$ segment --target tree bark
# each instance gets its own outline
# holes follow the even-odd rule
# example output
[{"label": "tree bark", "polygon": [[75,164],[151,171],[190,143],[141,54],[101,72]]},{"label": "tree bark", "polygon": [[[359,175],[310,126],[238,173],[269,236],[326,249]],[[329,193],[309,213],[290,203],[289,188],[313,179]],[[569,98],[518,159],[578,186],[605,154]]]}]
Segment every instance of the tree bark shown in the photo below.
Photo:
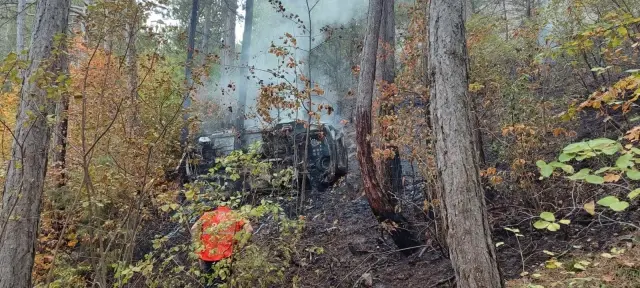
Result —
[{"label": "tree bark", "polygon": [[[253,17],[254,0],[246,0],[245,21],[243,35],[240,65],[241,66],[238,78],[238,86],[239,90],[238,97],[238,103],[236,121],[236,128],[239,134],[241,140],[245,128],[244,125],[246,105],[247,89],[249,73],[249,61],[251,50],[252,27]],[[240,140],[238,144],[241,144],[242,141]]]},{"label": "tree bark", "polygon": [[63,73],[67,63],[66,54],[59,49],[64,49],[65,40],[56,41],[57,35],[64,35],[67,29],[70,0],[43,0],[38,2],[32,37],[32,42],[28,58],[31,63],[25,72],[17,121],[14,132],[15,138],[12,147],[12,158],[8,166],[3,194],[2,209],[0,213],[0,288],[31,287],[31,276],[38,232],[44,182],[46,173],[51,131],[47,121],[48,117],[54,113],[54,103],[48,96],[46,90],[37,85],[37,81],[27,81],[42,69],[55,75],[47,80],[52,86],[59,73]]},{"label": "tree bark", "polygon": [[373,213],[377,219],[387,230],[398,247],[406,254],[412,253],[415,247],[419,245],[418,241],[413,237],[409,223],[401,214],[396,212],[396,200],[391,194],[384,191],[376,178],[376,170],[372,155],[372,147],[370,139],[372,129],[371,124],[371,118],[372,100],[374,91],[375,71],[378,46],[378,37],[380,30],[383,7],[383,0],[370,0],[367,29],[365,37],[359,77],[358,90],[356,106],[356,132],[357,158],[359,162],[364,186],[364,190]]},{"label": "tree bark", "polygon": [[185,65],[185,77],[187,84],[185,95],[184,94],[183,108],[185,112],[183,116],[184,122],[185,122],[181,132],[181,145],[184,150],[188,147],[188,140],[189,132],[188,123],[189,115],[186,111],[191,105],[191,97],[190,92],[193,85],[192,73],[193,57],[195,45],[195,38],[198,15],[199,0],[192,0],[192,8],[188,36],[187,58]]},{"label": "tree bark", "polygon": [[[383,9],[381,21],[380,37],[378,45],[378,58],[376,70],[377,79],[382,80],[378,83],[378,87],[382,84],[387,85],[393,83],[395,78],[395,19],[394,0],[387,0],[383,2]],[[401,190],[402,182],[402,167],[398,149],[395,146],[384,144],[383,148],[392,150],[395,157],[382,159],[378,169],[381,186],[385,192],[391,193],[395,198]],[[381,117],[392,115],[395,109],[394,104],[381,98],[382,101],[379,113]],[[384,142],[390,141],[389,135],[382,135]],[[382,91],[378,91],[378,96],[382,97]]]},{"label": "tree bark", "polygon": [[224,0],[222,4],[222,13],[224,21],[223,51],[222,84],[225,90],[229,84],[232,73],[236,55],[235,50],[235,36],[236,16],[237,4],[236,0]]},{"label": "tree bark", "polygon": [[[22,53],[25,48],[24,40],[25,26],[26,4],[26,0],[18,0],[17,7],[16,30],[16,51],[19,55],[22,55]],[[22,59],[24,58],[21,56],[19,57]]]},{"label": "tree bark", "polygon": [[435,137],[436,159],[442,194],[442,213],[444,217],[450,256],[455,272],[458,287],[504,287],[499,270],[486,213],[483,189],[479,178],[478,155],[473,135],[471,101],[468,92],[468,82],[467,53],[464,22],[465,8],[465,0],[432,0],[430,5],[429,24],[430,57],[429,64],[431,79],[430,95],[431,99],[431,115]]}]

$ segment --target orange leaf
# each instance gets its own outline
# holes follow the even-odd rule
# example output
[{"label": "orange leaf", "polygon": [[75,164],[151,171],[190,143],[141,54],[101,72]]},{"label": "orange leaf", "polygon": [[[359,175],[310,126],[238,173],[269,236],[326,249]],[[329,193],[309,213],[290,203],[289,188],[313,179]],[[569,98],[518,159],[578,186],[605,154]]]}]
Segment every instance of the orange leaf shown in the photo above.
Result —
[{"label": "orange leaf", "polygon": [[620,175],[612,174],[606,174],[604,177],[604,181],[607,182],[611,183],[612,182],[616,182],[620,180]]}]

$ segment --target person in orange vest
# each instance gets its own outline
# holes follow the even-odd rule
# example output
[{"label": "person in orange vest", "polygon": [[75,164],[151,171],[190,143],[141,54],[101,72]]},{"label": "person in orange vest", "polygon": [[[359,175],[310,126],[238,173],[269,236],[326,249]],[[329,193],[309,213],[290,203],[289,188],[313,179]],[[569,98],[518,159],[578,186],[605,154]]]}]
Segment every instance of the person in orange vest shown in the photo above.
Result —
[{"label": "person in orange vest", "polygon": [[213,271],[213,267],[217,262],[231,257],[233,252],[233,245],[237,242],[234,238],[238,232],[243,230],[248,233],[252,233],[253,229],[248,221],[239,217],[239,215],[226,206],[221,206],[206,212],[194,223],[191,229],[192,238],[195,243],[196,251],[195,251],[199,258],[200,267],[203,273],[209,274]]}]

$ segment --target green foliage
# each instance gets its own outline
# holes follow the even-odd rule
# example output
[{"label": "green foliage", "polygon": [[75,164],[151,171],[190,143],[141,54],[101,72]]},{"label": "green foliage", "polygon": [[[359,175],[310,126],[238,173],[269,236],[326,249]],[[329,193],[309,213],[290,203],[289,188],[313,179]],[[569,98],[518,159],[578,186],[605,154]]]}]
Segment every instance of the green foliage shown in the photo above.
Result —
[{"label": "green foliage", "polygon": [[540,219],[533,224],[534,228],[541,230],[542,229],[546,229],[546,230],[554,232],[559,230],[561,226],[559,224],[568,225],[570,224],[570,220],[566,219],[563,219],[556,222],[556,219],[553,213],[549,212],[543,212],[539,215]]},{"label": "green foliage", "polygon": [[[263,199],[255,205],[244,204],[250,192],[234,191],[231,186],[205,180],[223,174],[236,180],[241,175],[249,177],[261,175],[271,167],[269,162],[259,160],[260,144],[254,144],[247,153],[234,150],[230,155],[219,160],[208,176],[186,186],[184,192],[187,202],[181,206],[174,203],[168,203],[160,207],[163,212],[172,211],[171,221],[181,226],[190,226],[192,221],[214,206],[224,205],[233,209],[241,218],[248,219],[251,224],[269,227],[269,234],[253,235],[244,231],[239,232],[235,236],[237,243],[234,247],[233,257],[217,263],[214,267],[211,275],[203,275],[197,264],[197,257],[194,252],[197,247],[193,243],[173,242],[168,235],[158,235],[153,242],[153,251],[146,255],[144,260],[128,267],[116,269],[116,276],[120,281],[118,286],[125,286],[135,277],[144,277],[146,284],[153,287],[171,287],[184,286],[196,279],[203,283],[210,281],[216,277],[225,281],[220,287],[267,287],[283,285],[285,273],[295,252],[304,224],[302,219],[290,219],[285,216],[282,208],[275,202]],[[272,180],[282,184],[290,181],[291,174],[277,172]],[[322,253],[321,248],[310,248],[309,252]],[[186,261],[179,260],[187,256]]]}]

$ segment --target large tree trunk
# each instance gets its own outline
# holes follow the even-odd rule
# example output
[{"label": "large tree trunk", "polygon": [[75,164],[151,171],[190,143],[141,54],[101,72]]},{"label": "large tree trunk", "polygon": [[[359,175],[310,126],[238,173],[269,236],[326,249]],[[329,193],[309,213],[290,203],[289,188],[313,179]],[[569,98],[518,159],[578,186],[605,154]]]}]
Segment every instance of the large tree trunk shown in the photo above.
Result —
[{"label": "large tree trunk", "polygon": [[[46,91],[37,85],[38,81],[27,81],[33,76],[38,74],[40,68],[55,75],[62,73],[67,65],[66,53],[59,49],[65,49],[64,41],[54,41],[55,35],[64,34],[67,29],[70,0],[43,0],[38,2],[32,37],[32,42],[28,58],[32,62],[25,72],[17,121],[14,132],[15,138],[12,147],[12,159],[8,165],[3,195],[2,208],[0,215],[0,288],[31,287],[31,278],[38,228],[51,134],[51,130],[47,122],[48,116],[54,113],[54,103],[48,96]],[[52,86],[57,76],[47,79]]]},{"label": "large tree trunk", "polygon": [[436,143],[436,159],[442,194],[442,210],[445,220],[450,257],[455,271],[458,287],[503,287],[485,209],[484,195],[479,176],[478,155],[472,129],[472,121],[471,100],[468,94],[468,83],[467,54],[464,23],[465,7],[464,0],[431,0],[429,22],[431,93],[431,113]]},{"label": "large tree trunk", "polygon": [[251,51],[251,39],[253,16],[254,0],[246,0],[245,21],[243,35],[240,65],[241,66],[238,78],[238,87],[239,91],[238,96],[238,105],[236,115],[237,113],[235,124],[237,130],[240,134],[240,141],[236,144],[241,145],[242,140],[242,136],[244,132],[244,126],[246,103],[249,68],[249,59]]},{"label": "large tree trunk", "polygon": [[356,106],[356,132],[357,156],[360,166],[365,192],[371,208],[378,221],[385,227],[398,247],[406,254],[410,254],[419,243],[414,238],[411,232],[409,223],[401,214],[396,212],[396,201],[393,195],[384,191],[376,178],[376,170],[372,155],[372,146],[370,140],[371,130],[371,117],[372,101],[374,90],[375,72],[378,44],[378,37],[380,30],[383,5],[383,0],[370,0],[369,5],[369,11],[367,29],[361,63]]},{"label": "large tree trunk", "polygon": [[[395,29],[394,0],[383,1],[383,9],[381,22],[380,37],[378,45],[378,58],[376,70],[377,79],[381,80],[378,85],[382,84],[387,85],[393,83],[395,78]],[[399,153],[397,147],[385,144],[383,148],[394,151],[394,158],[383,158],[378,168],[380,181],[381,185],[385,192],[397,196],[401,190],[402,180],[402,168]],[[389,101],[383,100],[378,114],[382,117],[393,115],[395,108],[393,104]],[[382,135],[384,144],[390,140],[390,135]],[[382,91],[378,91],[378,96],[383,97]]]}]

